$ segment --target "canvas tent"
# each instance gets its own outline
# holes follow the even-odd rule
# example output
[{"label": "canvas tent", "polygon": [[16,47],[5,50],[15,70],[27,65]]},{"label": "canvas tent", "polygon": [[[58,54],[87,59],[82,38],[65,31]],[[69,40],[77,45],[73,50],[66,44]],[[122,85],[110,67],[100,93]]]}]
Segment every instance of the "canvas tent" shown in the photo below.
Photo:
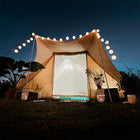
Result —
[{"label": "canvas tent", "polygon": [[[60,41],[43,38],[37,35],[35,37],[37,45],[37,49],[36,54],[35,61],[42,63],[45,67],[45,69],[39,70],[41,71],[29,73],[29,78],[27,87],[30,91],[34,91],[38,84],[41,92],[41,98],[59,98],[63,96],[68,97],[86,97],[94,99],[94,94],[97,88],[93,80],[85,74],[87,68],[95,72],[103,73],[105,70],[109,87],[110,88],[117,88],[117,83],[120,82],[121,76],[120,74],[111,61],[108,56],[100,40],[96,35],[97,31],[89,33],[89,34],[77,39],[70,41]],[[18,88],[25,87],[26,79],[22,79],[18,84]],[[106,82],[101,86],[105,89],[108,88]],[[104,71],[103,69],[103,63],[104,64]],[[102,60],[101,58],[102,55]]]}]

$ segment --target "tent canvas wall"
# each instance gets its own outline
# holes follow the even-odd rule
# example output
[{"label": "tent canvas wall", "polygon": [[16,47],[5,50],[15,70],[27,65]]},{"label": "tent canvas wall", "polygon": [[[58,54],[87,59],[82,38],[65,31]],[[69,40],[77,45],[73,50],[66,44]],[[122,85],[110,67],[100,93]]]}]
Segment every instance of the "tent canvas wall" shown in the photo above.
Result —
[{"label": "tent canvas wall", "polygon": [[[103,67],[101,57],[101,55],[103,59],[104,69],[106,73],[109,86],[109,88],[117,88],[117,83],[120,82],[121,76],[120,74],[111,61],[108,56],[100,40],[96,36],[96,32],[90,32],[89,34],[77,39],[70,41],[55,41],[50,39],[44,38],[40,36],[35,36],[37,44],[37,50],[36,54],[35,61],[42,63],[46,68],[37,72],[33,72],[29,74],[29,81],[27,86],[30,91],[34,91],[38,84],[41,91],[41,98],[50,98],[56,96],[80,96],[84,97],[94,98],[94,94],[97,88],[93,80],[85,74],[87,68],[95,72],[103,73]],[[18,87],[21,88],[25,87],[26,79],[23,79],[19,82]],[[105,89],[107,86],[106,82],[101,86]]]}]

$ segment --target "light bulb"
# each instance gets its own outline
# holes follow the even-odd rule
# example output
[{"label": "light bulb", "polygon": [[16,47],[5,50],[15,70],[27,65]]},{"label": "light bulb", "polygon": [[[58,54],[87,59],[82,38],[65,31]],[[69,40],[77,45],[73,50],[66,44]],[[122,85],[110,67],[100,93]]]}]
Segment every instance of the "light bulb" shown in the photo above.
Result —
[{"label": "light bulb", "polygon": [[66,40],[69,40],[69,38],[70,37],[66,36]]},{"label": "light bulb", "polygon": [[112,55],[111,59],[112,57],[112,60],[116,60],[117,56],[116,58],[116,55]]},{"label": "light bulb", "polygon": [[33,41],[33,37],[31,37],[30,40]]},{"label": "light bulb", "polygon": [[110,43],[109,42],[107,39],[105,42],[106,45]]},{"label": "light bulb", "polygon": [[16,53],[18,53],[18,50],[16,49],[13,51]]},{"label": "light bulb", "polygon": [[109,44],[108,46],[107,44],[106,49],[109,50],[110,48]]},{"label": "light bulb", "polygon": [[44,37],[42,37],[42,40],[44,40]]},{"label": "light bulb", "polygon": [[95,32],[95,28],[94,30],[91,31],[94,32]]},{"label": "light bulb", "polygon": [[98,29],[95,31],[100,32],[100,30]]},{"label": "light bulb", "polygon": [[35,33],[32,33],[32,36],[35,36]]},{"label": "light bulb", "polygon": [[25,47],[26,45],[26,43],[22,43],[22,46]]},{"label": "light bulb", "polygon": [[36,35],[36,39],[37,38],[40,36]]},{"label": "light bulb", "polygon": [[54,41],[56,41],[56,38],[53,38]]},{"label": "light bulb", "polygon": [[79,35],[79,38],[83,37],[81,36],[83,35]]},{"label": "light bulb", "polygon": [[30,43],[30,40],[27,40],[27,43]]},{"label": "light bulb", "polygon": [[74,39],[76,39],[76,36],[71,37]]},{"label": "light bulb", "polygon": [[61,39],[60,37],[59,41],[63,41],[62,37]]},{"label": "light bulb", "polygon": [[115,52],[113,50],[109,50],[109,53],[112,54]]},{"label": "light bulb", "polygon": [[86,35],[90,34],[88,33],[90,32],[86,32]]},{"label": "light bulb", "polygon": [[18,49],[22,49],[22,46],[18,46]]},{"label": "light bulb", "polygon": [[104,42],[104,38],[101,38],[101,42]]},{"label": "light bulb", "polygon": [[47,37],[47,40],[50,40],[50,37]]}]

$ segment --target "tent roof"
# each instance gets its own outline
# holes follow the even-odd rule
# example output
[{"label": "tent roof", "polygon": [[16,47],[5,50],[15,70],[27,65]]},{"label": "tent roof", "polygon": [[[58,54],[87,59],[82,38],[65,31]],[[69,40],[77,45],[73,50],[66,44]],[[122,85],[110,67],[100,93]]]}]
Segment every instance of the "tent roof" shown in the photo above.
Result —
[{"label": "tent roof", "polygon": [[[101,57],[100,54],[100,50],[103,60],[104,68],[106,72],[112,76],[116,81],[120,82],[121,76],[121,75],[115,67],[109,58],[100,40],[100,39],[97,38],[96,35],[97,32],[90,32],[89,34],[77,39],[70,41],[55,41],[51,39],[43,38],[42,40],[42,36],[35,35],[35,37],[37,44],[37,50],[36,54],[35,61],[42,63],[44,65],[48,64],[47,63],[53,55],[54,54],[59,54],[66,53],[71,54],[78,53],[87,52],[90,56],[97,64],[103,68],[102,63]],[[39,72],[31,73],[30,72],[29,81]],[[22,81],[18,84],[22,87],[26,83],[24,80],[20,80]]]}]

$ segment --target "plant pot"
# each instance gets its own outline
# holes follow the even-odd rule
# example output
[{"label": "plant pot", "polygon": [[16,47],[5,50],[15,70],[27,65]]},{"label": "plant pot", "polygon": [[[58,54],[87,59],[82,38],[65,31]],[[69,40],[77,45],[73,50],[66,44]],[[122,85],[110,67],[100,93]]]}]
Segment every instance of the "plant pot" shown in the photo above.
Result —
[{"label": "plant pot", "polygon": [[97,90],[97,101],[101,103],[103,103],[105,100],[105,96],[104,89],[100,88],[98,89]]},{"label": "plant pot", "polygon": [[131,95],[130,93],[128,96],[127,94],[128,103],[132,104],[136,104],[136,95],[134,94]]},{"label": "plant pot", "polygon": [[8,99],[14,99],[16,97],[17,89],[13,87],[11,88],[7,88],[9,89],[5,91],[5,98]]}]

